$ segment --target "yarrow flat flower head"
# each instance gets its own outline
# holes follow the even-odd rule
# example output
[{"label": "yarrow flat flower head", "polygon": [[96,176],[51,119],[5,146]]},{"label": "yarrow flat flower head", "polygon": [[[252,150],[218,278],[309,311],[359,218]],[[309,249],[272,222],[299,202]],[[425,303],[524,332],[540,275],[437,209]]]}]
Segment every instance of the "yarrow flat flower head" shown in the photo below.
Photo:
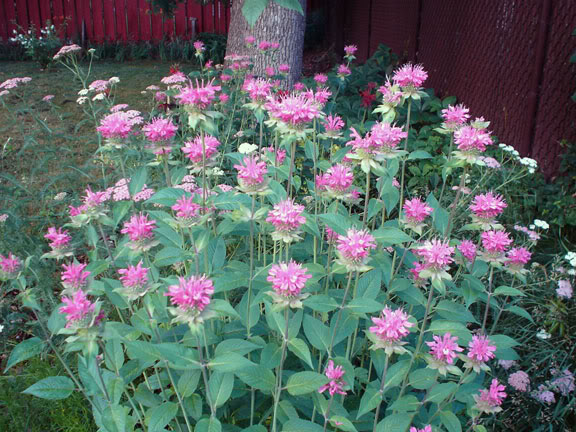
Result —
[{"label": "yarrow flat flower head", "polygon": [[551,369],[552,374],[554,375],[554,379],[550,383],[551,387],[562,395],[567,396],[576,390],[576,380],[573,373],[569,369],[559,370],[555,369]]},{"label": "yarrow flat flower head", "polygon": [[521,392],[525,392],[529,390],[530,384],[530,380],[529,376],[526,372],[522,371],[518,371],[511,374],[508,378],[508,384],[516,390]]},{"label": "yarrow flat flower head", "polygon": [[480,390],[480,395],[473,395],[476,402],[475,408],[480,411],[489,414],[496,413],[502,411],[501,405],[504,399],[506,398],[505,387],[499,383],[497,379],[493,379],[489,389],[484,389]]},{"label": "yarrow flat flower head", "polygon": [[288,243],[300,239],[300,226],[306,222],[306,218],[302,214],[305,208],[303,205],[297,204],[296,205],[292,199],[286,199],[276,204],[268,214],[266,221],[270,223],[274,226],[275,230],[271,235],[274,241],[281,241]]},{"label": "yarrow flat flower head", "polygon": [[365,271],[369,269],[367,265],[370,259],[369,255],[371,250],[376,248],[376,243],[374,237],[368,231],[362,230],[358,230],[353,228],[348,230],[346,236],[340,235],[337,244],[338,263],[346,267],[349,272],[354,271]]},{"label": "yarrow flat flower head", "polygon": [[154,240],[154,233],[153,231],[156,227],[155,220],[149,220],[148,215],[141,213],[133,215],[129,221],[125,223],[121,233],[129,235],[130,243],[130,248],[134,250],[143,252],[148,250],[158,244],[158,242]]},{"label": "yarrow flat flower head", "polygon": [[401,346],[406,343],[400,340],[409,334],[409,329],[416,324],[409,321],[409,316],[401,309],[394,310],[385,305],[379,317],[372,317],[372,321],[374,325],[369,328],[369,337],[374,343],[371,349],[385,349],[386,355],[390,355],[394,353],[401,354],[407,351]]},{"label": "yarrow flat flower head", "polygon": [[176,317],[175,322],[187,322],[191,324],[197,324],[202,322],[202,320],[208,316],[201,314],[211,302],[211,297],[214,292],[213,282],[204,275],[199,276],[195,275],[189,278],[179,277],[179,284],[168,286],[168,292],[163,295],[170,297],[171,303],[177,308],[172,308],[171,311]]},{"label": "yarrow flat flower head", "polygon": [[58,60],[68,55],[77,53],[81,51],[82,49],[79,45],[75,44],[71,44],[73,45],[66,45],[60,48],[60,49],[53,57],[54,60]]},{"label": "yarrow flat flower head", "polygon": [[341,365],[335,367],[333,360],[329,360],[327,366],[325,370],[325,375],[330,381],[325,385],[320,387],[318,390],[319,393],[322,393],[328,390],[331,397],[335,394],[346,395],[346,391],[342,388],[348,384],[342,379],[345,373]]},{"label": "yarrow flat flower head", "polygon": [[555,395],[552,391],[549,390],[544,384],[540,385],[536,391],[532,392],[532,396],[539,401],[545,404],[550,405],[556,402]]},{"label": "yarrow flat flower head", "polygon": [[558,287],[556,290],[556,292],[559,297],[568,299],[572,298],[573,294],[573,288],[569,280],[559,280],[558,283]]},{"label": "yarrow flat flower head", "polygon": [[300,293],[303,290],[308,279],[312,277],[302,265],[293,261],[288,262],[281,262],[272,266],[269,271],[267,281],[271,283],[274,292],[268,293],[273,299],[277,308],[284,308],[286,307],[299,308],[303,307],[301,301],[309,295]]}]

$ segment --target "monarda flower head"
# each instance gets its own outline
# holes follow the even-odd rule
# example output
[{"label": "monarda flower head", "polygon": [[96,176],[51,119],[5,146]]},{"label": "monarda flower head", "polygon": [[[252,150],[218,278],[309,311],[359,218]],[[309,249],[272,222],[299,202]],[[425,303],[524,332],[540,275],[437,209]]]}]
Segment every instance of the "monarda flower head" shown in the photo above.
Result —
[{"label": "monarda flower head", "polygon": [[213,165],[214,160],[214,156],[216,156],[220,143],[218,139],[210,135],[206,134],[207,135],[199,135],[191,141],[187,141],[181,149],[184,154],[192,163],[192,168],[197,170],[201,168],[203,163],[209,166]]},{"label": "monarda flower head", "polygon": [[67,256],[72,256],[72,250],[70,246],[70,242],[71,238],[68,231],[62,228],[48,227],[48,233],[43,236],[49,241],[49,245],[52,250],[48,253],[43,255],[43,257],[55,258],[56,259],[61,259]]},{"label": "monarda flower head", "polygon": [[401,309],[392,310],[386,306],[382,311],[379,317],[372,317],[372,321],[374,325],[369,328],[368,336],[373,343],[372,349],[384,349],[387,355],[391,355],[394,353],[401,354],[407,351],[403,346],[406,342],[401,340],[409,334],[409,329],[416,324],[409,321],[409,316]]},{"label": "monarda flower head", "polygon": [[376,243],[374,237],[368,231],[362,230],[358,230],[353,228],[348,230],[346,236],[340,235],[338,239],[337,246],[338,264],[345,266],[348,272],[357,271],[362,272],[371,269],[366,265],[370,260],[370,251],[376,248]]},{"label": "monarda flower head", "polygon": [[385,85],[379,87],[378,91],[382,96],[382,102],[374,111],[374,113],[379,113],[386,117],[384,118],[389,118],[393,120],[395,116],[394,109],[401,103],[403,99],[403,95],[399,85],[393,84],[388,80]]},{"label": "monarda flower head", "polygon": [[21,260],[10,252],[7,256],[1,255],[0,253],[0,280],[6,280],[15,279],[18,275],[22,266]]},{"label": "monarda flower head", "polygon": [[325,375],[330,381],[326,384],[322,386],[318,389],[318,392],[321,393],[328,391],[331,397],[335,394],[346,395],[346,391],[342,388],[348,384],[342,379],[345,373],[341,365],[335,367],[333,360],[329,360],[327,366],[325,370]]},{"label": "monarda flower head", "polygon": [[216,96],[216,92],[221,90],[220,86],[214,84],[214,79],[206,82],[196,80],[194,84],[190,83],[190,85],[181,89],[179,93],[175,97],[181,105],[183,105],[187,111],[192,110],[201,111],[207,109]]},{"label": "monarda flower head", "polygon": [[338,66],[337,71],[337,76],[342,80],[343,80],[352,73],[350,67],[345,64],[342,64]]},{"label": "monarda flower head", "polygon": [[483,129],[478,129],[472,126],[463,126],[454,133],[454,140],[458,150],[453,153],[458,158],[470,162],[475,162],[479,154],[485,151],[487,146],[493,144],[490,134]]},{"label": "monarda flower head", "polygon": [[272,284],[273,292],[268,293],[275,303],[275,309],[282,309],[286,307],[297,308],[303,307],[301,301],[309,295],[300,293],[303,290],[308,279],[312,277],[302,265],[293,261],[289,262],[281,262],[272,266],[269,271],[267,281]]},{"label": "monarda flower head", "polygon": [[154,220],[149,220],[147,214],[139,213],[132,216],[130,220],[124,224],[124,226],[121,231],[122,234],[127,234],[130,240],[129,245],[130,248],[135,251],[144,252],[157,245],[159,242],[154,240],[154,234],[153,230],[157,227]]},{"label": "monarda flower head", "polygon": [[212,316],[205,311],[211,301],[211,297],[214,292],[213,282],[204,275],[198,276],[195,275],[189,278],[179,277],[179,281],[177,285],[172,285],[168,287],[168,292],[164,294],[169,297],[174,308],[170,308],[171,313],[175,316],[174,322],[185,322],[191,325],[201,324],[203,320]]},{"label": "monarda flower head", "polygon": [[495,357],[496,347],[487,336],[481,335],[474,335],[468,346],[468,352],[465,356],[461,354],[460,358],[465,362],[465,368],[472,368],[475,372],[480,373],[482,370],[486,371],[490,369],[485,363]]},{"label": "monarda flower head", "polygon": [[328,115],[322,124],[324,125],[325,131],[321,136],[325,138],[333,139],[341,137],[341,131],[345,124],[340,116]]},{"label": "monarda flower head", "polygon": [[404,65],[395,71],[392,77],[393,82],[402,89],[403,95],[406,98],[411,97],[415,99],[422,99],[420,98],[426,95],[421,90],[422,85],[428,77],[428,73],[424,70],[422,65],[414,65],[409,63]]},{"label": "monarda flower head", "polygon": [[382,159],[395,158],[406,153],[397,149],[398,146],[402,140],[407,138],[407,133],[400,127],[396,127],[389,123],[383,122],[377,122],[372,127],[370,133],[370,137],[374,146],[377,148],[378,155],[378,159]]},{"label": "monarda flower head", "polygon": [[107,146],[113,148],[119,148],[123,146],[125,140],[132,132],[134,126],[143,122],[143,120],[138,111],[119,111],[107,115],[101,120],[97,130],[107,141]]},{"label": "monarda flower head", "polygon": [[470,117],[468,113],[469,109],[465,107],[461,104],[454,106],[450,105],[445,109],[442,110],[442,117],[444,121],[444,127],[448,130],[452,131],[456,130],[461,126],[465,124]]},{"label": "monarda flower head", "polygon": [[530,251],[523,247],[518,247],[516,248],[512,248],[507,252],[505,264],[508,271],[513,274],[523,274],[528,271],[523,267],[530,261],[532,255]]},{"label": "monarda flower head", "polygon": [[481,234],[482,243],[484,250],[480,255],[484,261],[497,263],[505,261],[504,253],[508,247],[512,244],[512,240],[507,232],[503,231],[486,231]]},{"label": "monarda flower head", "polygon": [[178,127],[170,120],[172,119],[158,117],[154,119],[143,127],[142,130],[144,133],[147,140],[154,143],[165,143],[171,140],[175,135],[178,129]]},{"label": "monarda flower head", "polygon": [[87,286],[89,277],[91,272],[85,270],[88,264],[82,263],[71,263],[69,264],[63,264],[63,269],[64,269],[61,273],[61,282],[64,288],[64,293],[72,293]]},{"label": "monarda flower head", "polygon": [[424,428],[420,429],[419,429],[415,427],[411,427],[409,432],[432,432],[432,428],[431,425],[426,425]]},{"label": "monarda flower head", "polygon": [[404,213],[403,224],[417,233],[422,235],[422,229],[426,226],[423,223],[426,218],[432,214],[433,209],[419,198],[412,198],[414,199],[404,201],[403,209]]},{"label": "monarda flower head", "polygon": [[292,199],[286,199],[276,204],[268,214],[266,221],[270,223],[274,226],[275,230],[271,235],[274,241],[281,241],[288,243],[300,239],[300,231],[301,225],[305,223],[306,219],[302,214],[305,208],[303,205],[295,204]]},{"label": "monarda flower head", "polygon": [[447,272],[448,267],[453,261],[454,247],[449,246],[449,244],[438,239],[434,239],[425,242],[422,246],[414,249],[414,253],[421,258],[425,267],[419,274],[421,278],[430,278],[433,284],[444,279],[451,280],[451,276]]},{"label": "monarda flower head", "polygon": [[440,374],[444,375],[448,372],[452,373],[459,374],[460,370],[454,365],[454,361],[457,357],[457,353],[464,351],[457,343],[459,337],[453,336],[449,333],[445,333],[442,337],[435,335],[433,337],[433,341],[427,342],[426,343],[430,348],[430,353],[431,355],[427,360],[429,368],[438,370]]},{"label": "monarda flower head", "polygon": [[483,229],[491,229],[489,228],[499,229],[503,227],[495,222],[495,218],[501,214],[507,206],[506,202],[502,196],[490,192],[486,192],[488,193],[476,195],[473,200],[469,208],[473,213],[473,222],[479,225]]},{"label": "monarda flower head", "polygon": [[465,260],[469,262],[473,262],[474,261],[476,257],[477,249],[476,245],[470,240],[465,239],[467,240],[462,240],[458,246],[457,247],[458,251],[461,253]]},{"label": "monarda flower head", "polygon": [[243,85],[242,90],[247,93],[252,102],[253,103],[246,107],[253,109],[262,107],[262,106],[270,95],[273,87],[273,84],[268,80],[260,78],[250,78],[245,80]]},{"label": "monarda flower head", "polygon": [[497,379],[493,379],[489,388],[480,390],[480,395],[474,395],[474,399],[476,402],[476,409],[487,414],[496,413],[502,411],[501,405],[504,399],[506,398],[505,387],[499,383]]},{"label": "monarda flower head", "polygon": [[69,297],[62,297],[63,306],[59,308],[59,312],[65,315],[66,321],[66,328],[75,330],[91,328],[98,325],[103,318],[103,314],[99,313],[99,306],[88,299],[83,290],[77,290]]},{"label": "monarda flower head", "polygon": [[323,180],[325,183],[327,192],[331,196],[338,198],[346,198],[353,183],[354,177],[351,169],[347,166],[343,164],[336,164],[329,169],[324,176]]},{"label": "monarda flower head", "polygon": [[126,268],[120,269],[118,271],[122,285],[122,287],[115,290],[119,292],[130,301],[133,301],[146,294],[149,287],[148,273],[149,269],[142,266],[142,260],[135,266],[130,265]]},{"label": "monarda flower head", "polygon": [[269,96],[268,101],[264,107],[268,112],[270,119],[267,124],[277,127],[280,133],[301,137],[305,136],[305,129],[313,120],[319,118],[323,115],[316,101],[308,97],[304,94],[292,92],[284,96],[276,97]]},{"label": "monarda flower head", "polygon": [[248,194],[262,193],[266,191],[269,181],[266,175],[267,173],[267,166],[265,162],[257,156],[245,156],[241,164],[234,165],[234,167],[238,172],[238,188]]},{"label": "monarda flower head", "polygon": [[175,204],[170,208],[176,212],[176,216],[177,222],[179,226],[188,228],[199,223],[200,219],[202,206],[194,202],[194,196],[183,196],[177,200]]}]

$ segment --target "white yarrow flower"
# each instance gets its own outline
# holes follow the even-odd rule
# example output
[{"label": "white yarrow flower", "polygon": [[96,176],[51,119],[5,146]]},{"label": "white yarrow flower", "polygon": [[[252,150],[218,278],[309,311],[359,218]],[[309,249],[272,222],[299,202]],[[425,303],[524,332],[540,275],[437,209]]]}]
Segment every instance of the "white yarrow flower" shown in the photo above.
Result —
[{"label": "white yarrow flower", "polygon": [[242,143],[238,148],[239,153],[244,154],[249,154],[253,152],[258,149],[258,146],[254,144],[246,143]]}]

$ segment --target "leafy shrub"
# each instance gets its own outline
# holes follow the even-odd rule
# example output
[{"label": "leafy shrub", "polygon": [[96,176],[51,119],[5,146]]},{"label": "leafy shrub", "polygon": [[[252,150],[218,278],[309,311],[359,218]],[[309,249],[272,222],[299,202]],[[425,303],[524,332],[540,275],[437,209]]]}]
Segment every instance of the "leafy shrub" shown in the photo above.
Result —
[{"label": "leafy shrub", "polygon": [[[79,101],[96,130],[102,177],[72,203],[67,219],[48,225],[45,252],[22,261],[7,252],[1,257],[3,292],[14,292],[39,331],[12,350],[7,367],[14,367],[43,351],[58,355],[66,372],[36,382],[25,392],[54,401],[80,391],[91,403],[95,424],[102,430],[312,430],[488,430],[508,422],[503,376],[495,361],[519,360],[518,352],[530,341],[507,323],[512,318],[527,325],[534,319],[518,299],[541,281],[526,268],[535,243],[524,233],[504,226],[511,199],[502,197],[508,184],[534,173],[534,161],[517,157],[513,149],[495,146],[483,119],[470,120],[465,109],[422,89],[427,74],[418,66],[393,67],[390,52],[384,49],[359,72],[353,67],[354,47],[347,47],[346,62],[327,76],[309,80],[309,89],[286,93],[269,80],[245,78],[251,67],[241,59],[225,71],[201,70],[187,75],[177,70],[146,92],[154,107],[146,114],[115,104],[116,79],[93,81],[77,62],[78,46],[61,58],[82,85]],[[63,263],[55,307],[36,273],[38,261]],[[378,107],[372,107],[376,87],[363,88],[365,80],[378,82]],[[24,84],[18,82],[8,96],[21,91]],[[554,421],[563,423],[567,410]]]},{"label": "leafy shrub", "polygon": [[52,61],[52,57],[63,44],[58,36],[62,29],[57,29],[48,19],[45,26],[39,30],[32,24],[26,32],[21,27],[18,31],[14,30],[15,37],[11,38],[11,42],[19,44],[24,50],[26,57],[39,63],[41,69],[45,69]]}]

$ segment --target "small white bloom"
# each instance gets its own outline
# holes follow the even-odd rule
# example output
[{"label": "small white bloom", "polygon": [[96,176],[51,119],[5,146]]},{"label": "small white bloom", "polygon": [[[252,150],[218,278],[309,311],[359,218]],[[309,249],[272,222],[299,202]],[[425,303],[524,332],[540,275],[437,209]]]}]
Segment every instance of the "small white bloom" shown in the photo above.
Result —
[{"label": "small white bloom", "polygon": [[576,275],[576,270],[574,269],[569,269],[567,272],[568,275],[572,276]]},{"label": "small white bloom", "polygon": [[88,94],[89,92],[89,90],[87,89],[83,89],[78,92],[78,93],[80,96],[84,96]]},{"label": "small white bloom", "polygon": [[0,214],[0,224],[1,224],[5,223],[9,216],[7,215],[9,214]]},{"label": "small white bloom", "polygon": [[84,96],[77,98],[77,103],[80,105],[84,104],[88,99],[88,98]]},{"label": "small white bloom", "polygon": [[61,192],[54,196],[54,201],[61,201],[67,196],[67,192]]},{"label": "small white bloom", "polygon": [[0,334],[2,332],[5,327],[4,325],[0,325]]},{"label": "small white bloom", "polygon": [[218,167],[214,167],[212,170],[211,174],[214,176],[220,176],[224,175],[224,171]]},{"label": "small white bloom", "polygon": [[120,82],[120,79],[117,77],[112,77],[107,81],[112,84],[116,84]]},{"label": "small white bloom", "polygon": [[534,225],[540,228],[545,230],[549,229],[549,224],[545,221],[537,219],[534,220]]},{"label": "small white bloom", "polygon": [[93,101],[104,100],[106,96],[105,95],[104,93],[99,93],[95,95],[92,99]]},{"label": "small white bloom", "polygon": [[530,224],[529,227],[532,231],[533,230],[536,228],[536,225],[532,224]]},{"label": "small white bloom", "polygon": [[238,148],[239,153],[244,154],[249,154],[253,152],[258,149],[258,146],[253,144],[247,143],[242,143]]},{"label": "small white bloom", "polygon": [[539,329],[538,333],[536,335],[538,338],[543,340],[550,339],[551,337],[551,335],[543,329]]},{"label": "small white bloom", "polygon": [[88,51],[89,54],[93,54],[97,51],[93,48],[90,48]]}]

